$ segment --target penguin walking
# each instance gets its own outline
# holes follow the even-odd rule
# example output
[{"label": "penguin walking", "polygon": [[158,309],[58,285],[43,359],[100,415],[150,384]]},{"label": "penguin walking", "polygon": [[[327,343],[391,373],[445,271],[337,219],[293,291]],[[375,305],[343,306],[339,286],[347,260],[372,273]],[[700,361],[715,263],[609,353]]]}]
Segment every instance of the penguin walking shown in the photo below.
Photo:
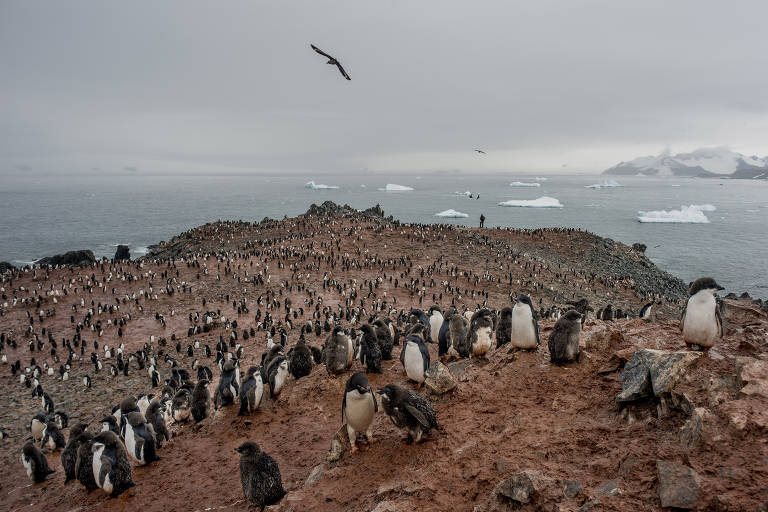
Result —
[{"label": "penguin walking", "polygon": [[347,380],[342,405],[342,424],[346,416],[346,422],[352,454],[357,451],[356,440],[356,432],[364,432],[368,441],[373,444],[373,422],[375,413],[378,412],[378,402],[375,396],[366,376],[361,373],[355,373]]},{"label": "penguin walking", "polygon": [[219,384],[214,395],[214,405],[215,409],[224,406],[232,405],[234,401],[239,395],[239,375],[238,377],[239,369],[232,361],[226,361],[222,367]]},{"label": "penguin walking", "polygon": [[272,361],[268,370],[268,378],[270,389],[270,398],[274,399],[274,398],[279,396],[286,381],[289,374],[288,371],[288,361],[284,356],[280,356]]},{"label": "penguin walking", "polygon": [[65,485],[71,481],[77,479],[76,469],[76,465],[79,447],[85,439],[89,439],[93,436],[87,431],[88,424],[84,422],[79,422],[70,429],[69,438],[65,447],[61,455],[61,463],[65,473]]},{"label": "penguin walking", "polygon": [[162,403],[158,400],[153,400],[150,404],[145,414],[145,419],[152,427],[155,433],[157,448],[162,448],[163,443],[170,441],[170,434],[167,428],[165,416],[164,412],[162,410]]},{"label": "penguin walking", "polygon": [[433,428],[438,428],[437,415],[433,408],[427,399],[405,388],[390,383],[377,392],[382,395],[382,405],[385,412],[396,427],[407,429],[409,441],[417,443],[421,441],[424,434],[428,433]]},{"label": "penguin walking", "polygon": [[511,323],[510,342],[513,347],[520,349],[529,350],[534,349],[540,344],[539,332],[539,328],[533,306],[530,299],[527,295],[521,295],[512,309]]},{"label": "penguin walking", "polygon": [[145,417],[139,412],[131,412],[126,415],[125,440],[125,448],[130,457],[141,465],[149,464],[154,461],[159,460],[156,451],[155,433],[152,425],[147,423]]},{"label": "penguin walking", "polygon": [[52,452],[62,449],[66,446],[66,441],[63,435],[54,421],[49,421],[43,433],[43,437],[41,441],[41,448],[46,450]]},{"label": "penguin walking", "polygon": [[716,344],[717,338],[722,338],[724,333],[721,313],[718,304],[717,292],[724,289],[712,278],[706,277],[698,279],[692,283],[689,289],[689,296],[681,316],[680,324],[683,336],[683,340],[689,348],[696,350],[702,349],[707,350]]},{"label": "penguin walking", "polygon": [[208,387],[210,382],[206,379],[201,379],[196,384],[192,394],[191,411],[192,417],[196,424],[202,421],[208,416],[210,407],[211,396]]},{"label": "penguin walking", "polygon": [[360,343],[361,349],[360,356],[360,360],[367,372],[381,373],[381,366],[382,354],[380,346],[377,339],[376,333],[371,325],[366,324],[361,327],[361,336]]},{"label": "penguin walking", "polygon": [[132,479],[132,471],[125,447],[119,437],[111,431],[102,432],[93,439],[92,450],[92,468],[94,480],[98,486],[113,497],[117,497],[123,492],[135,485]]},{"label": "penguin walking", "polygon": [[260,406],[263,398],[264,384],[261,375],[261,369],[258,365],[249,368],[246,374],[246,378],[243,384],[240,396],[240,410],[238,414],[241,416],[255,412]]},{"label": "penguin walking", "polygon": [[582,315],[575,310],[569,310],[566,314],[557,321],[549,338],[548,344],[550,353],[550,359],[553,364],[563,364],[574,361],[579,357],[579,340],[581,329],[581,325],[580,320]]},{"label": "penguin walking", "polygon": [[234,450],[240,454],[240,473],[242,486],[245,497],[254,505],[262,510],[267,506],[276,504],[285,496],[286,492],[283,488],[280,472],[277,464],[272,457],[262,451],[258,444],[252,441],[246,441]]},{"label": "penguin walking", "polygon": [[407,377],[421,385],[425,379],[425,373],[430,364],[430,355],[421,333],[410,333],[406,339],[400,354],[400,360]]},{"label": "penguin walking", "polygon": [[48,464],[47,460],[40,450],[29,440],[22,448],[21,460],[28,476],[36,483],[42,482],[51,474],[55,472]]},{"label": "penguin walking", "polygon": [[474,313],[470,322],[469,334],[469,338],[471,349],[471,356],[478,357],[485,357],[493,344],[493,336],[495,329],[496,317],[494,313],[487,309],[480,309]]},{"label": "penguin walking", "polygon": [[351,337],[344,331],[342,327],[337,326],[327,338],[323,347],[323,362],[329,375],[335,375],[343,372],[352,365],[354,354],[354,350]]},{"label": "penguin walking", "polygon": [[290,356],[289,367],[289,373],[297,380],[310,374],[313,366],[313,356],[311,351],[307,345],[303,335],[302,334],[297,342]]}]

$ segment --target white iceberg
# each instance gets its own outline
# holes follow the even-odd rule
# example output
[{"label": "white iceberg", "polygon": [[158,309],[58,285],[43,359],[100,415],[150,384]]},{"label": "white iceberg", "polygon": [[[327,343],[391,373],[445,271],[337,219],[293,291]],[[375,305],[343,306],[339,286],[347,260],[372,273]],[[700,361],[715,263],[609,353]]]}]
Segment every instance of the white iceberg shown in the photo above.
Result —
[{"label": "white iceberg", "polygon": [[587,186],[584,188],[596,189],[609,188],[613,188],[622,187],[624,186],[614,180],[604,180],[599,183]]},{"label": "white iceberg", "polygon": [[696,205],[682,206],[679,210],[641,211],[638,212],[638,221],[642,223],[709,223],[709,220],[704,213],[704,211],[715,211],[715,206],[707,204],[705,205]]},{"label": "white iceberg", "polygon": [[537,181],[546,181],[549,179],[545,177],[535,177],[534,180]]},{"label": "white iceberg", "polygon": [[468,214],[457,211],[452,209],[449,209],[442,212],[437,213],[433,216],[447,218],[467,218]]},{"label": "white iceberg", "polygon": [[314,181],[310,181],[305,184],[305,188],[313,190],[322,190],[335,189],[339,189],[339,186],[320,184],[316,184]]},{"label": "white iceberg", "polygon": [[469,197],[472,195],[470,191],[466,191],[462,192],[458,191],[456,191],[455,190],[454,195],[465,196]]},{"label": "white iceberg", "polygon": [[392,192],[409,191],[413,191],[414,189],[410,187],[396,184],[387,184],[384,188],[378,189],[382,191]]},{"label": "white iceberg", "polygon": [[565,206],[560,203],[558,199],[545,196],[532,200],[511,200],[498,203],[498,206],[513,207],[549,208],[562,208]]},{"label": "white iceberg", "polygon": [[509,184],[509,186],[514,187],[540,187],[541,185],[540,183],[536,183],[522,182],[517,181]]}]

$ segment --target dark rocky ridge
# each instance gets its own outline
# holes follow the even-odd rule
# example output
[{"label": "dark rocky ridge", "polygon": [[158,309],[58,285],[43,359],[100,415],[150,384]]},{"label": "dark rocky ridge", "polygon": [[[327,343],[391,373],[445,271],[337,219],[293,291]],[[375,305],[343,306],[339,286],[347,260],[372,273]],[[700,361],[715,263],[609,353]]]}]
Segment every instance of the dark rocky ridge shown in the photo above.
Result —
[{"label": "dark rocky ridge", "polygon": [[130,260],[130,251],[128,246],[124,245],[118,245],[116,252],[113,259],[117,261]]},{"label": "dark rocky ridge", "polygon": [[97,261],[92,251],[90,250],[77,250],[75,251],[71,251],[61,254],[43,258],[34,263],[37,265],[42,266],[48,265],[55,266],[69,265],[80,266],[91,265]]}]

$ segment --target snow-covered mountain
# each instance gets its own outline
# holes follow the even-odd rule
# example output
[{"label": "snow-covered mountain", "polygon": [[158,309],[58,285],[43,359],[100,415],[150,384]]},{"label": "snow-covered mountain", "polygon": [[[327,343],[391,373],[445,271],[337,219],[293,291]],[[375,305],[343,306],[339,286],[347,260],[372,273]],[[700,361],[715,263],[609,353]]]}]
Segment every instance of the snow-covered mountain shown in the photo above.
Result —
[{"label": "snow-covered mountain", "polygon": [[602,173],[608,175],[641,175],[665,177],[672,176],[684,177],[697,176],[702,177],[732,176],[736,178],[751,178],[768,176],[768,161],[768,157],[745,156],[740,153],[734,152],[725,147],[701,148],[689,153],[682,153],[672,156],[666,151],[656,156],[643,156],[627,162],[621,162]]}]

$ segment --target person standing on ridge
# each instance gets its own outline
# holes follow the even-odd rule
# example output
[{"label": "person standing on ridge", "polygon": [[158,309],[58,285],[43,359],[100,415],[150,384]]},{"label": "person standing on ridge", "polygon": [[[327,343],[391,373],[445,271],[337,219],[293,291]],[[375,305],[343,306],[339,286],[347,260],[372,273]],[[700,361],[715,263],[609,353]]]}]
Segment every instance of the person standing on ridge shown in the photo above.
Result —
[{"label": "person standing on ridge", "polygon": [[480,216],[480,228],[483,228],[484,226],[485,217],[482,213]]}]

